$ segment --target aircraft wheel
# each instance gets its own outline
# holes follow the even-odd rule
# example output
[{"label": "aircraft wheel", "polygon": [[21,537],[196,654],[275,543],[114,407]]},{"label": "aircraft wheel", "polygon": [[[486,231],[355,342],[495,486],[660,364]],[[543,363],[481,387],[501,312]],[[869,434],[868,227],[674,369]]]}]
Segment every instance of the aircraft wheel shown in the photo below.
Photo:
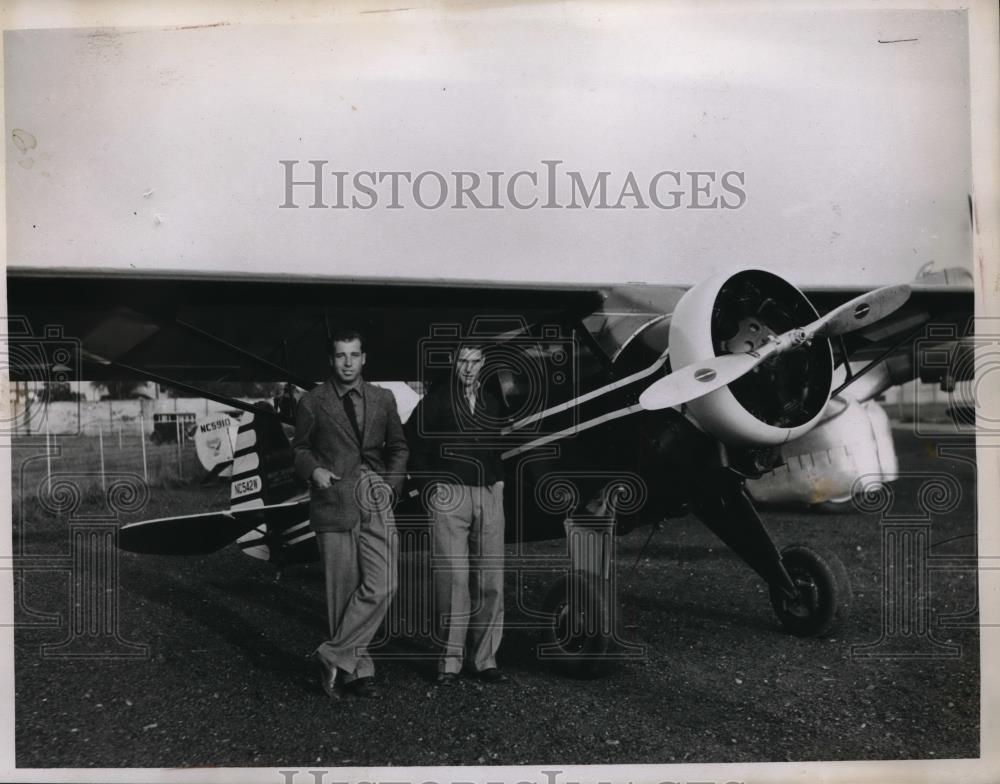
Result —
[{"label": "aircraft wheel", "polygon": [[772,605],[781,623],[788,632],[801,637],[819,637],[829,633],[847,620],[851,601],[852,593],[847,571],[839,557],[832,553],[821,555],[806,546],[794,545],[782,550],[782,562],[798,589],[797,597],[789,598],[779,587],[771,586],[770,593]]},{"label": "aircraft wheel", "polygon": [[544,642],[540,650],[544,657],[565,670],[569,675],[579,678],[594,678],[605,674],[610,666],[607,654],[611,637],[609,612],[597,579],[590,575],[573,574],[563,576],[552,585],[544,600],[543,611],[551,617],[551,623],[545,627]]}]

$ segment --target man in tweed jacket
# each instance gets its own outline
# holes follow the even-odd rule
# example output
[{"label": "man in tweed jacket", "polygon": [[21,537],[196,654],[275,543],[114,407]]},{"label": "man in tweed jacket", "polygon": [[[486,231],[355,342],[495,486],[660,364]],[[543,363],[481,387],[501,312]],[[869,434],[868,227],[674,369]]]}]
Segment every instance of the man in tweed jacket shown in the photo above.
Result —
[{"label": "man in tweed jacket", "polygon": [[296,473],[310,484],[310,523],[316,535],[324,568],[330,639],[319,646],[315,655],[320,663],[323,688],[332,699],[339,696],[343,687],[363,697],[374,693],[374,664],[366,649],[382,620],[395,591],[397,554],[392,506],[402,488],[409,452],[392,392],[364,382],[361,375],[365,360],[361,335],[350,330],[333,335],[330,379],[304,395],[296,408],[296,431],[293,443]]}]

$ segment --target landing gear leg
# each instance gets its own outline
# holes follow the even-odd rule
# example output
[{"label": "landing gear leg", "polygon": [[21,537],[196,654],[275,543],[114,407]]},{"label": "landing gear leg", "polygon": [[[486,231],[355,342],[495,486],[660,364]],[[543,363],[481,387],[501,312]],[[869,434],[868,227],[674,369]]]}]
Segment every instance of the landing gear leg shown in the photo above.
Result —
[{"label": "landing gear leg", "polygon": [[739,476],[723,468],[697,506],[696,514],[713,532],[768,583],[772,605],[785,630],[798,636],[822,636],[832,632],[847,620],[852,593],[846,569],[835,553],[821,553],[802,545],[790,546],[779,552],[758,514]]}]

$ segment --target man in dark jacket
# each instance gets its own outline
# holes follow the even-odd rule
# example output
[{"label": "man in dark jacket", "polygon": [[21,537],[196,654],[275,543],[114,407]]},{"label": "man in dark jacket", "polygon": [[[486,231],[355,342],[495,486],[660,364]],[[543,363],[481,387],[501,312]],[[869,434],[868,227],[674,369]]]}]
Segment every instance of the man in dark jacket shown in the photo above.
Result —
[{"label": "man in dark jacket", "polygon": [[361,696],[373,694],[374,665],[366,649],[378,628],[396,588],[397,551],[392,506],[404,483],[408,451],[393,393],[363,381],[361,374],[365,361],[361,335],[355,332],[341,332],[332,337],[332,378],[305,394],[296,407],[296,431],[293,443],[296,473],[311,484],[310,523],[316,535],[324,567],[330,639],[319,646],[315,654],[321,665],[322,686],[330,697],[338,697],[342,685]]},{"label": "man in dark jacket", "polygon": [[434,486],[426,496],[431,519],[435,625],[442,651],[438,663],[437,683],[453,683],[464,665],[471,674],[489,683],[506,679],[497,667],[496,656],[503,630],[503,548],[504,543],[503,468],[497,441],[503,417],[500,401],[479,382],[484,359],[480,346],[466,346],[459,349],[451,379],[437,384],[420,402],[408,421],[409,436],[413,452],[410,469],[415,476],[433,477]]}]

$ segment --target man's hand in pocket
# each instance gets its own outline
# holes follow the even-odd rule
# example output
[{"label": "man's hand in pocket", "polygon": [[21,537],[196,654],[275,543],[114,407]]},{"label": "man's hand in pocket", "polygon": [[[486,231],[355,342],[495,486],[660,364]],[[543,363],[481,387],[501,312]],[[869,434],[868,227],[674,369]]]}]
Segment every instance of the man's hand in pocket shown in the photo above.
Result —
[{"label": "man's hand in pocket", "polygon": [[335,474],[331,471],[322,467],[318,467],[314,469],[311,478],[315,487],[322,489],[326,489],[330,487],[334,481],[338,481],[341,477]]}]

